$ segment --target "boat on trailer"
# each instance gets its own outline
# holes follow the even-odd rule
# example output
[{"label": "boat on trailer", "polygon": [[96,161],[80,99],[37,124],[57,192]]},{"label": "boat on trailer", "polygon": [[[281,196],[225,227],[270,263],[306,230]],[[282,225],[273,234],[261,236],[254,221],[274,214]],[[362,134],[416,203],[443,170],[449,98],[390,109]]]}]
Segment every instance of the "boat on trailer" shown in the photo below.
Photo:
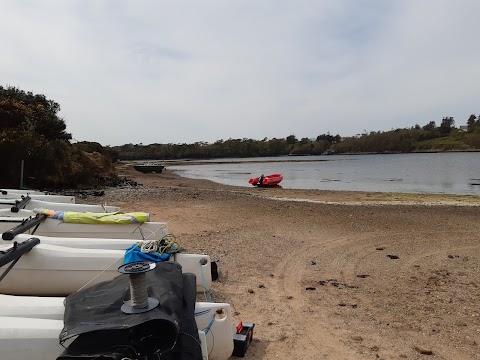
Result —
[{"label": "boat on trailer", "polygon": [[[174,351],[177,343],[191,351],[194,345],[198,359],[225,360],[229,358],[234,350],[234,334],[231,309],[228,303],[196,302],[194,292],[195,282],[193,274],[183,274],[183,303],[179,297],[179,265],[174,263],[161,263],[154,273],[145,278],[150,294],[161,301],[159,305],[149,309],[143,319],[141,313],[122,315],[124,299],[128,294],[129,286],[125,279],[126,275],[119,275],[113,280],[96,285],[95,288],[83,290],[66,298],[56,297],[47,298],[0,295],[0,347],[3,360],[98,359],[96,352],[90,348],[94,346],[91,335],[95,337],[101,332],[103,340],[113,341],[117,347],[115,354],[126,350],[130,346],[125,346],[122,331],[128,331],[130,335],[140,340],[148,338],[150,347],[157,341],[160,345],[165,341],[169,341]],[[175,319],[175,310],[183,307],[180,325]],[[113,350],[106,346],[101,352],[106,356]],[[121,318],[121,328],[114,330],[116,321]],[[145,358],[132,356],[128,359],[137,360]],[[184,337],[187,328],[191,335]],[[193,331],[198,336],[196,340],[192,337]],[[189,328],[183,325],[190,320]],[[122,304],[122,311],[115,309]],[[78,320],[82,329],[78,330]],[[105,329],[97,331],[93,328]],[[113,327],[113,333],[108,329]],[[82,337],[88,340],[82,342]],[[132,328],[132,321],[136,324]],[[146,323],[153,323],[153,327]],[[129,296],[133,298],[132,291]],[[155,338],[158,333],[162,335]]]},{"label": "boat on trailer", "polygon": [[24,195],[12,193],[2,194],[0,192],[0,199],[4,200],[7,199],[20,200],[28,196],[32,199],[36,200],[52,202],[60,203],[75,204],[75,196],[59,195],[34,194],[28,193]]},{"label": "boat on trailer", "polygon": [[50,193],[36,190],[24,189],[0,189],[0,196],[5,195],[11,194],[24,195],[30,194],[35,195],[47,195]]},{"label": "boat on trailer", "polygon": [[[4,295],[0,295],[0,343],[2,360],[53,360],[65,349],[59,343],[58,338],[63,327],[64,307],[65,297],[28,297]],[[230,303],[196,302],[194,314],[202,347],[202,359],[209,360],[225,360],[231,356],[233,349],[232,313]]]},{"label": "boat on trailer", "polygon": [[116,206],[99,205],[83,204],[62,203],[38,200],[32,199],[31,197],[27,196],[20,200],[12,199],[0,199],[0,209],[8,210],[9,208],[11,212],[16,212],[21,209],[31,210],[36,209],[48,209],[62,211],[94,212],[111,212],[120,211],[120,208]]},{"label": "boat on trailer", "polygon": [[9,216],[0,217],[0,233],[2,233],[2,240],[0,240],[0,244],[5,240],[11,240],[17,235],[23,233],[33,235],[38,235],[59,237],[109,238],[139,240],[159,240],[168,234],[167,229],[167,223],[163,222],[152,222],[148,221],[140,223],[98,223],[94,224],[76,223],[71,223],[49,217],[43,214],[38,214],[34,217],[28,218]]},{"label": "boat on trailer", "polygon": [[[9,245],[0,245],[0,277],[5,276],[0,283],[0,293],[14,295],[43,296],[65,296],[75,292],[82,288],[115,278],[118,274],[117,268],[121,265],[126,253],[135,240],[83,239],[90,241],[85,246],[103,241],[102,246],[107,247],[108,241],[112,241],[113,249],[69,247],[48,244],[45,237],[31,237],[27,239],[23,236],[15,242],[10,241]],[[174,261],[180,264],[183,272],[195,274],[197,281],[197,292],[202,293],[210,289],[212,281],[212,263],[209,255],[201,254],[191,254],[183,252],[176,252],[169,256],[165,256],[166,261]],[[73,240],[77,246],[81,246],[81,241]],[[9,266],[15,260],[14,266]]]}]

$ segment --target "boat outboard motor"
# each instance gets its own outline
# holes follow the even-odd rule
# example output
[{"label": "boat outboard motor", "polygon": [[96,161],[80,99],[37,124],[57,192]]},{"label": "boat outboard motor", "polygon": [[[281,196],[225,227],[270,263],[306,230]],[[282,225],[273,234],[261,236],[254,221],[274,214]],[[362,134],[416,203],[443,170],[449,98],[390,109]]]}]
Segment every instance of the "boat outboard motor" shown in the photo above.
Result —
[{"label": "boat outboard motor", "polygon": [[18,209],[23,209],[31,199],[30,196],[23,196],[22,194],[21,199],[23,200],[17,200],[15,201],[15,205],[11,208],[11,212],[16,213],[20,210]]},{"label": "boat outboard motor", "polygon": [[23,233],[28,230],[35,226],[37,227],[32,231],[32,235],[36,230],[42,221],[43,222],[47,217],[47,215],[43,214],[37,214],[35,217],[26,219],[20,224],[9,230],[4,232],[2,235],[2,239],[5,240],[13,240],[16,235]]}]

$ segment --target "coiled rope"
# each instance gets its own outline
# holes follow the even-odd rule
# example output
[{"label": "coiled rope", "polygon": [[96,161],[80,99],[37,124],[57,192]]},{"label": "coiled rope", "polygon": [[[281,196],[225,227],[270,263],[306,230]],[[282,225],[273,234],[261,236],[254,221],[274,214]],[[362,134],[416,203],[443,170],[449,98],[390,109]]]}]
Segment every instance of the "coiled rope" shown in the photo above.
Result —
[{"label": "coiled rope", "polygon": [[148,295],[145,274],[144,272],[142,273],[133,273],[129,274],[131,299],[130,301],[132,307],[137,308],[146,308],[148,305]]},{"label": "coiled rope", "polygon": [[176,237],[172,234],[166,234],[162,239],[158,240],[145,240],[141,243],[137,243],[143,253],[157,252],[161,255],[168,254],[172,254],[180,252],[182,249],[180,245],[176,241]]}]

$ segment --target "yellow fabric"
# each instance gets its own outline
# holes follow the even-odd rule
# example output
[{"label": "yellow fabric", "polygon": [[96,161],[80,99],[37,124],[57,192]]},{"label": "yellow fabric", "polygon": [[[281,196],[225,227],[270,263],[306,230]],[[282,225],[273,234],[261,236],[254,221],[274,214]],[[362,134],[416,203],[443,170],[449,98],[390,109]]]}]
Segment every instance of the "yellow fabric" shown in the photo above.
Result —
[{"label": "yellow fabric", "polygon": [[120,212],[110,213],[102,213],[80,212],[74,212],[66,211],[64,217],[64,222],[69,223],[92,224],[122,224],[141,223],[149,221],[149,213],[139,212],[124,213]]}]

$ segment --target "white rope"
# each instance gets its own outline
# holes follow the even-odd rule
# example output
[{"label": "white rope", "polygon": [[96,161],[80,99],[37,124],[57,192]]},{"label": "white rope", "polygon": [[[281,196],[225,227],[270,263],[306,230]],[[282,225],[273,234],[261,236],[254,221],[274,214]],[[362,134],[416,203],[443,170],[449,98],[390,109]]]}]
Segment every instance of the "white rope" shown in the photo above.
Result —
[{"label": "white rope", "polygon": [[172,234],[166,234],[162,239],[158,240],[145,240],[141,243],[137,243],[143,253],[157,252],[161,255],[166,254],[171,254],[176,253],[181,251],[180,245],[176,241],[176,237]]},{"label": "white rope", "polygon": [[160,246],[159,242],[161,242],[158,240],[146,240],[141,243],[141,252],[145,253],[154,252],[158,252],[159,246]]},{"label": "white rope", "polygon": [[84,285],[79,289],[78,288],[77,292],[80,291],[86,287],[96,279],[109,269],[116,263],[124,257],[122,256],[113,262],[113,263],[103,270],[98,274],[90,280]]},{"label": "white rope", "polygon": [[[111,264],[90,280],[79,289],[78,288],[77,292],[80,291],[86,287],[91,283],[105,272],[108,270],[120,260],[124,259],[124,255],[123,255],[117,259]],[[126,253],[125,254],[125,255],[134,250],[133,249],[133,248]]]}]

